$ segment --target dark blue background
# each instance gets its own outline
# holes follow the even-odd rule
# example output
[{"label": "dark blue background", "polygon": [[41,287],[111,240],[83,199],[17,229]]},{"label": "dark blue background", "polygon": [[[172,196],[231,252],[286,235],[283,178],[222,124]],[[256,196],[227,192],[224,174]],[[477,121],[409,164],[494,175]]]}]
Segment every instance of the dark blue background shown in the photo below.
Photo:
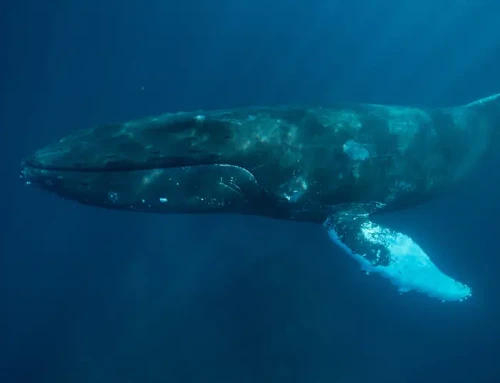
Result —
[{"label": "dark blue background", "polygon": [[432,203],[381,219],[414,237],[443,269],[474,287],[473,300],[460,304],[442,304],[414,294],[399,296],[386,281],[363,275],[352,261],[332,245],[320,226],[277,222],[258,218],[158,216],[114,212],[79,206],[23,186],[18,179],[20,159],[35,149],[75,129],[170,111],[232,107],[258,104],[368,102],[438,106],[459,104],[500,92],[500,6],[491,1],[387,1],[237,1],[97,1],[3,1],[0,16],[1,62],[0,157],[2,218],[0,267],[1,309],[1,382],[342,382],[500,382],[499,262],[500,158],[487,158],[466,183]]}]

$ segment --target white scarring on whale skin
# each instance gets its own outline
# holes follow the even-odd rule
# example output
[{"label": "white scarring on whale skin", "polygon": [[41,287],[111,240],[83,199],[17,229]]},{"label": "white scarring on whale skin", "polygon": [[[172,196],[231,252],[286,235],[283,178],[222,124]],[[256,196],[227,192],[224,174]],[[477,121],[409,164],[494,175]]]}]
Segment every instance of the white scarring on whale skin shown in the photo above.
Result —
[{"label": "white scarring on whale skin", "polygon": [[437,268],[423,250],[408,236],[382,227],[369,221],[362,225],[361,231],[367,240],[373,243],[382,245],[390,251],[391,263],[387,266],[374,266],[363,256],[355,253],[341,241],[337,233],[332,229],[327,230],[329,237],[340,247],[359,263],[364,271],[372,273],[377,273],[388,279],[397,287],[400,294],[413,290],[444,301],[460,301],[471,296],[471,289],[467,286],[446,275]]},{"label": "white scarring on whale skin", "polygon": [[343,144],[343,151],[353,160],[363,161],[369,158],[370,155],[367,149],[363,147],[364,146],[352,140],[350,140]]}]

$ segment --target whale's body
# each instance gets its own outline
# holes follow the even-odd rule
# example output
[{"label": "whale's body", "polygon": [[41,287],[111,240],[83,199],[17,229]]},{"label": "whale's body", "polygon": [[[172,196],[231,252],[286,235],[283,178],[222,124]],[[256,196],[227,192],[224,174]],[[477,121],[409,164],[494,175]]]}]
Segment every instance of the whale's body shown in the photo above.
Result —
[{"label": "whale's body", "polygon": [[382,227],[370,221],[370,215],[410,207],[428,200],[465,177],[477,162],[498,140],[500,129],[500,94],[463,106],[431,109],[396,106],[358,104],[329,107],[290,106],[286,107],[257,107],[228,110],[175,113],[83,130],[39,150],[23,161],[22,177],[28,184],[35,184],[60,196],[86,204],[124,210],[158,213],[222,213],[259,215],[277,219],[323,223],[331,239],[358,261],[365,270],[379,273],[392,281],[402,291],[416,290],[443,300],[458,300],[470,296],[470,288],[441,273],[417,244],[404,234]]}]

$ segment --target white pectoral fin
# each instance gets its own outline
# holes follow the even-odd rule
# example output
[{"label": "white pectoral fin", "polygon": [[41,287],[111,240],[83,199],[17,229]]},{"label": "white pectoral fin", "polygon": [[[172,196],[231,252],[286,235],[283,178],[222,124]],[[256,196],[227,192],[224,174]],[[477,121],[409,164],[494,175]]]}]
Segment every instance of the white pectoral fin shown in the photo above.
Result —
[{"label": "white pectoral fin", "polygon": [[399,232],[383,227],[369,220],[368,214],[354,215],[347,213],[336,213],[328,218],[324,224],[329,236],[333,242],[339,246],[359,263],[364,271],[376,273],[390,280],[398,289],[401,294],[413,290],[444,301],[454,301],[466,299],[471,295],[471,288],[455,280],[438,269],[425,252],[408,236]]}]

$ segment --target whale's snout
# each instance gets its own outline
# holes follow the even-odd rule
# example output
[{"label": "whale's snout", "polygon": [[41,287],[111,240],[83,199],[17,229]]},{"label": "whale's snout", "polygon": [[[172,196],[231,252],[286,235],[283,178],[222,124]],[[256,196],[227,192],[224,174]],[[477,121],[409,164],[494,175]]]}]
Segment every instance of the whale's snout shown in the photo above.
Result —
[{"label": "whale's snout", "polygon": [[201,125],[194,117],[182,114],[174,117],[169,115],[144,121],[105,125],[76,132],[38,150],[30,156],[24,159],[24,164],[29,167],[48,170],[94,172],[128,171],[219,163],[221,159],[219,154],[225,143],[224,140],[215,140],[208,145],[198,142],[211,127],[210,123]]},{"label": "whale's snout", "polygon": [[125,210],[166,213],[210,213],[214,212],[255,213],[259,205],[263,206],[263,192],[253,174],[243,167],[223,161],[229,156],[224,156],[224,141],[228,137],[222,124],[216,131],[217,135],[207,142],[206,129],[214,130],[213,126],[200,125],[195,117],[182,115],[174,118],[169,117],[162,120],[158,118],[138,124],[119,124],[99,127],[78,132],[40,149],[21,162],[21,178],[25,183],[51,192],[63,198],[77,201],[85,204]]}]

